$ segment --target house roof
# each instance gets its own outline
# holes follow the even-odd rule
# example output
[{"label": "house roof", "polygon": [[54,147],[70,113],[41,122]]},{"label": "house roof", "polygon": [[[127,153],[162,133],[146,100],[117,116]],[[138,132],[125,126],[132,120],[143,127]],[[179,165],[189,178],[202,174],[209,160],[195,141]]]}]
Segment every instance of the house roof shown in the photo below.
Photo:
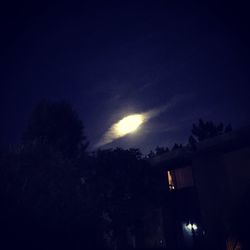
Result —
[{"label": "house roof", "polygon": [[203,154],[215,153],[220,154],[225,153],[236,150],[242,148],[250,146],[250,126],[246,126],[228,133],[212,138],[210,138],[201,142],[197,143],[196,150],[193,150],[190,146],[186,146],[163,154],[155,157],[149,160],[150,164],[154,166],[164,165],[166,168],[170,169],[185,165],[191,163],[193,158]]}]

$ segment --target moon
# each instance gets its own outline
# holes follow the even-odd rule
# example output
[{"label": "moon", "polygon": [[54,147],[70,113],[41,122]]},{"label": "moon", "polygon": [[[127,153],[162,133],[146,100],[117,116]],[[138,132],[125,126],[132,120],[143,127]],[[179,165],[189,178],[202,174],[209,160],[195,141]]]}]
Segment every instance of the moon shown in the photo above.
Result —
[{"label": "moon", "polygon": [[176,96],[166,104],[146,111],[141,113],[134,113],[124,117],[115,123],[105,132],[101,138],[94,146],[94,148],[97,148],[103,146],[112,142],[115,140],[127,135],[128,134],[135,133],[141,126],[143,124],[147,122],[151,119],[156,117],[165,112],[170,108],[181,102],[185,100],[188,100],[193,96],[189,94],[186,95],[178,95]]},{"label": "moon", "polygon": [[114,131],[116,135],[120,137],[130,133],[134,133],[144,122],[145,121],[145,117],[141,114],[134,114],[125,117],[116,123],[114,127]]}]

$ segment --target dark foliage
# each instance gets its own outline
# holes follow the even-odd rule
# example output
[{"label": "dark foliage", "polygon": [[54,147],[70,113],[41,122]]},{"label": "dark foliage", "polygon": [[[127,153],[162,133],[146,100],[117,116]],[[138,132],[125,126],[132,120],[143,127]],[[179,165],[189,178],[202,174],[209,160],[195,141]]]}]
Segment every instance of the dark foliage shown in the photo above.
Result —
[{"label": "dark foliage", "polygon": [[[87,246],[100,241],[96,241],[95,229],[94,216],[85,205],[86,201],[82,193],[80,178],[78,175],[78,169],[71,162],[64,159],[61,154],[44,144],[38,144],[34,145],[22,146],[14,151],[12,151],[1,160],[1,215],[2,227],[5,225],[8,228],[2,228],[10,239],[15,239],[17,243],[24,244],[31,248],[36,249],[40,246],[43,250],[51,244],[76,244],[76,246],[82,242]],[[80,237],[77,237],[80,231],[84,234]]]},{"label": "dark foliage", "polygon": [[59,103],[41,102],[32,113],[30,124],[23,136],[23,143],[8,150],[1,150],[0,171],[1,225],[7,244],[13,243],[13,248],[19,246],[32,249],[47,249],[53,246],[57,249],[82,248],[116,247],[120,249],[129,245],[128,233],[140,235],[142,231],[142,218],[149,204],[159,204],[160,196],[158,178],[143,158],[141,152],[137,149],[124,150],[120,148],[107,150],[99,150],[88,155],[85,150],[86,146],[82,123],[69,105],[63,102]]},{"label": "dark foliage", "polygon": [[76,113],[68,103],[62,102],[54,103],[47,101],[41,101],[37,106],[32,113],[28,128],[26,130],[23,136],[23,142],[26,144],[31,144],[38,143],[47,144],[53,148],[53,149],[62,153],[64,157],[71,158],[76,156],[79,154],[80,150],[84,150],[87,146],[86,139],[83,133],[83,125],[81,121],[78,117]]},{"label": "dark foliage", "polygon": [[[38,242],[42,242],[44,249],[49,244],[56,244],[60,242],[65,245],[90,247],[118,246],[119,249],[129,244],[127,236],[128,230],[138,235],[142,232],[142,216],[149,204],[156,204],[160,202],[158,198],[160,194],[157,179],[146,162],[141,157],[139,151],[135,149],[125,150],[119,148],[112,150],[100,150],[89,156],[80,157],[77,162],[65,160],[62,155],[46,144],[23,145],[7,154],[1,160],[1,173],[0,178],[2,207],[1,208],[1,220],[2,226],[8,227],[6,234],[12,238],[28,243],[35,247]],[[32,234],[32,240],[26,236]],[[50,234],[54,235],[51,239]]]},{"label": "dark foliage", "polygon": [[153,157],[161,155],[170,151],[168,147],[163,147],[157,146],[154,151],[152,149],[147,156],[149,158],[153,158]]},{"label": "dark foliage", "polygon": [[174,147],[173,145],[172,151],[183,148],[182,144],[174,144]]},{"label": "dark foliage", "polygon": [[197,142],[200,142],[205,140],[211,138],[221,135],[225,133],[228,133],[232,131],[232,128],[230,124],[229,124],[226,126],[222,123],[215,125],[212,121],[204,122],[201,118],[198,123],[198,125],[194,124],[193,123],[192,131],[191,129],[192,134],[189,138],[189,143],[191,147],[195,149],[196,147]]}]

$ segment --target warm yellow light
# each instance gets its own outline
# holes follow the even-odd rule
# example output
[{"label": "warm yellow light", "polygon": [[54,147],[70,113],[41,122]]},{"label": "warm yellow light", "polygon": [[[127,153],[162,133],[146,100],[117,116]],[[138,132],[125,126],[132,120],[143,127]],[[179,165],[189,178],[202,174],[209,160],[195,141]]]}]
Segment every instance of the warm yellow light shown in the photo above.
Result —
[{"label": "warm yellow light", "polygon": [[119,136],[123,136],[129,133],[132,133],[136,131],[144,121],[145,120],[143,115],[139,114],[133,114],[135,115],[130,115],[120,120],[120,121],[115,124],[115,133]]}]

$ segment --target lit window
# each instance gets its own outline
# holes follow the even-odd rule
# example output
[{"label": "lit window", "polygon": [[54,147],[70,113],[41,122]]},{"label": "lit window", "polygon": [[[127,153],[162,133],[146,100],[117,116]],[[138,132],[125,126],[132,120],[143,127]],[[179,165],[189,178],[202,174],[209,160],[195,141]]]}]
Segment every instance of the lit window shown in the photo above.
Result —
[{"label": "lit window", "polygon": [[167,171],[168,182],[169,190],[174,190],[175,189],[174,180],[174,171]]},{"label": "lit window", "polygon": [[191,167],[186,167],[182,168],[179,168],[174,170],[168,171],[167,172],[168,186],[170,191],[171,190],[180,189],[188,187],[193,186],[193,182],[192,171]]}]

